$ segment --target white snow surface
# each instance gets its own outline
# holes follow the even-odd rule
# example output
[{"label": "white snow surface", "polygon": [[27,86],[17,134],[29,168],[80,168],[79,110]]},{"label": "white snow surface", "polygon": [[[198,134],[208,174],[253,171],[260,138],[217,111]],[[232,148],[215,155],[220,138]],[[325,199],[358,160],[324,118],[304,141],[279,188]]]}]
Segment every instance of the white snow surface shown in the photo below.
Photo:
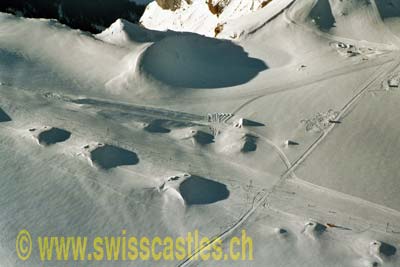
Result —
[{"label": "white snow surface", "polygon": [[[400,105],[400,87],[399,16],[390,1],[358,0],[274,0],[261,9],[261,1],[231,0],[218,18],[212,14],[204,0],[194,0],[175,11],[163,10],[154,2],[150,3],[142,19],[142,27],[120,19],[98,36],[71,29],[52,20],[22,18],[0,13],[0,220],[0,266],[17,266],[21,263],[15,252],[15,237],[21,229],[28,229],[35,236],[101,236],[118,235],[124,228],[130,235],[179,237],[197,228],[204,237],[220,236],[226,244],[230,237],[245,229],[254,242],[254,261],[171,261],[170,266],[400,266],[400,166],[397,162],[400,155],[400,121],[397,109]],[[124,262],[124,266],[166,266],[164,261]],[[36,252],[29,260],[29,266],[44,266]],[[121,262],[96,262],[96,266],[121,266]],[[224,24],[223,30],[214,38],[217,24]],[[384,246],[394,248],[395,253],[387,255]],[[52,266],[65,266],[66,262],[50,262]],[[89,262],[81,262],[81,266],[95,266]],[[222,194],[211,194],[223,187]]]}]

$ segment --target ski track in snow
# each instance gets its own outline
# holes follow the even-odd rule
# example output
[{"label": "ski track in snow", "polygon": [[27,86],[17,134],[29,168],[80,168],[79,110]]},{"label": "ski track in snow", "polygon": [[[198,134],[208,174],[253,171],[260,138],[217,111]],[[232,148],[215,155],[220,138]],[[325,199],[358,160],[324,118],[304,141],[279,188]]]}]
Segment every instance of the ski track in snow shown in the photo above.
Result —
[{"label": "ski track in snow", "polygon": [[[185,259],[182,263],[178,265],[179,267],[188,266],[192,263],[191,260],[201,254],[205,250],[210,248],[216,241],[218,239],[223,241],[230,237],[237,229],[242,228],[248,218],[252,216],[259,207],[267,203],[270,196],[275,193],[276,188],[280,187],[288,177],[302,181],[294,173],[295,169],[306,159],[328,135],[331,131],[335,128],[336,124],[332,124],[305,152],[305,153],[292,164],[290,162],[284,152],[275,144],[270,140],[262,136],[256,135],[262,138],[264,141],[273,146],[287,167],[287,171],[283,174],[277,183],[269,190],[263,189],[254,197],[252,207],[237,220],[237,222],[218,235],[214,237],[212,241],[197,251],[192,251],[192,257]],[[400,65],[400,61],[397,61],[387,66],[384,65],[379,73],[364,84],[356,95],[347,102],[340,112],[336,119],[340,121],[344,114],[352,107],[357,104],[357,102],[364,94],[370,88],[377,85],[376,82],[380,82],[385,77],[397,69]],[[398,216],[400,215],[398,212],[373,204],[374,207],[381,208]],[[246,102],[245,105],[249,104],[253,101],[264,96],[259,96],[250,102]],[[260,195],[262,196],[258,199],[256,198]],[[244,106],[243,104],[240,109]]]},{"label": "ski track in snow", "polygon": [[[357,94],[347,102],[345,106],[341,109],[339,114],[335,120],[340,121],[345,114],[349,109],[357,104],[357,102],[364,94],[370,88],[373,86],[377,86],[377,82],[381,82],[385,77],[394,71],[400,66],[400,62],[396,61],[396,62],[392,64],[385,68],[375,76],[370,79],[365,85],[363,85]],[[326,130],[323,133],[305,152],[301,157],[297,159],[291,167],[287,171],[283,176],[290,176],[294,171],[308,156],[312,151],[316,149],[318,145],[322,142],[337,125],[333,122],[330,127]]]},{"label": "ski track in snow", "polygon": [[[197,142],[192,135],[173,139],[171,133],[190,130],[199,133],[203,127],[214,127],[213,122],[206,121],[206,114],[199,114],[154,106],[143,104],[124,103],[104,98],[86,97],[76,97],[59,94],[56,99],[52,99],[53,95],[42,95],[51,105],[56,105],[57,101],[63,105],[75,105],[75,111],[95,120],[101,114],[102,122],[106,122],[112,126],[118,125],[117,131],[129,131],[130,129],[119,115],[124,114],[126,120],[144,124],[145,119],[152,128],[135,129],[135,131],[152,140],[154,146],[172,147],[179,142],[179,152],[187,150],[190,155],[197,159],[203,160],[206,167],[211,161],[241,170],[245,173],[257,175],[260,171],[266,176],[271,175],[263,170],[254,169],[233,157],[227,157],[213,150],[214,140],[205,143]],[[295,81],[289,81],[281,86],[273,86],[256,88],[250,92],[241,92],[233,98],[237,99],[248,98],[244,103],[239,103],[233,107],[232,114],[221,122],[222,131],[232,131],[231,121],[238,116],[244,108],[268,96],[294,90],[299,87],[313,85],[325,80],[340,77],[345,74],[361,72],[379,66],[379,70],[361,85],[357,85],[356,93],[346,100],[334,120],[347,123],[345,118],[362,100],[366,93],[379,86],[382,81],[400,68],[400,55],[393,58],[386,58],[393,45],[377,43],[342,37],[319,31],[309,26],[302,18],[294,16],[291,12],[297,1],[290,1],[281,11],[257,28],[247,34],[255,35],[272,21],[280,17],[300,31],[310,32],[326,40],[353,44],[368,44],[378,49],[382,49],[382,53],[369,61],[340,68],[336,68]],[[296,169],[302,164],[306,163],[308,158],[330,135],[339,125],[332,122],[308,147],[304,148],[296,159],[291,162],[290,158],[280,146],[266,136],[247,127],[245,133],[254,136],[274,150],[274,156],[280,159],[285,169],[270,186],[258,184],[250,205],[242,204],[243,211],[238,215],[224,206],[225,212],[236,219],[229,222],[229,226],[220,231],[211,242],[198,250],[191,252],[191,256],[178,263],[177,266],[187,266],[194,264],[193,259],[212,246],[217,238],[225,241],[239,230],[244,228],[251,217],[264,207],[271,211],[286,213],[270,205],[271,198],[280,194],[279,190],[290,180],[299,186],[308,187],[314,186],[296,176]],[[98,167],[92,171],[102,170],[102,147],[136,156],[131,162],[122,162],[115,164],[107,160],[119,160],[118,155],[107,158],[103,169],[116,168],[119,172],[127,175],[138,176],[145,180],[150,174],[126,165],[142,165],[142,153],[146,149],[146,156],[157,153],[157,147],[147,148],[145,143],[140,145],[133,142],[134,150],[123,140],[118,147],[111,144],[99,144],[91,150],[84,151],[75,144],[68,148],[68,144],[74,138],[85,140],[85,132],[70,132],[66,129],[48,126],[32,130],[33,136],[44,149],[51,150],[53,146],[67,149],[69,156],[78,161],[78,155],[86,157],[92,167]],[[78,179],[88,180],[121,197],[140,205],[149,205],[154,209],[160,209],[157,205],[148,201],[144,202],[131,197],[116,185],[89,177],[82,177]],[[326,188],[339,199],[346,199],[355,203],[362,203],[372,209],[376,209],[400,218],[400,212],[377,204]],[[7,118],[0,122],[0,127],[9,132],[15,138],[22,138],[28,136],[27,132],[22,133],[21,126],[14,126],[14,116],[4,111],[0,116]],[[372,0],[373,14],[369,19],[376,22],[378,28],[384,30],[385,34],[394,40],[396,46],[400,46],[400,39],[388,30],[380,18],[376,3]],[[162,128],[165,121],[178,124],[179,127]],[[32,97],[39,96],[28,89],[19,89]],[[55,171],[59,168],[68,173],[68,167],[58,166],[49,166]],[[52,130],[58,130],[49,137],[43,139],[43,134]],[[102,133],[97,137],[106,143],[108,134]],[[161,191],[161,187],[143,187],[147,190]],[[243,184],[232,178],[233,183],[242,189]],[[6,85],[0,84],[1,92],[11,88]],[[41,158],[33,158],[32,161],[39,166]],[[95,151],[100,152],[100,161],[93,155]],[[77,122],[74,127],[83,127],[82,123]],[[79,39],[81,47],[86,44]],[[123,79],[125,75],[121,75],[117,77]],[[353,232],[351,228],[345,229]],[[289,216],[294,214],[287,212]]]},{"label": "ski track in snow", "polygon": [[[237,229],[242,228],[248,218],[252,216],[259,207],[267,203],[270,196],[275,193],[276,188],[281,187],[287,178],[296,179],[300,181],[304,181],[296,177],[295,171],[298,166],[307,159],[307,158],[329,134],[337,125],[333,123],[320,137],[316,139],[314,143],[292,164],[280,147],[268,139],[253,132],[249,131],[262,139],[273,147],[279,155],[287,167],[287,171],[281,175],[281,179],[269,190],[263,189],[254,198],[252,207],[237,220],[237,222],[218,235],[214,237],[212,241],[197,251],[192,251],[192,256],[186,259],[180,264],[177,266],[190,266],[191,260],[201,254],[205,250],[210,248],[216,241],[218,239],[223,241],[230,237]],[[400,65],[399,58],[393,64],[388,64],[394,60],[390,60],[383,63],[382,70],[363,85],[361,86],[361,90],[350,99],[341,110],[336,120],[340,121],[349,109],[357,105],[357,103],[362,96],[372,87],[376,87],[382,80],[397,69]],[[233,111],[232,114],[236,114],[246,106],[267,95],[259,95],[247,101]],[[391,213],[396,216],[400,216],[399,212],[366,201],[366,203],[372,207],[384,210]],[[334,40],[338,40],[339,39],[326,33],[325,37],[328,37]],[[351,197],[355,202],[358,198]],[[224,123],[226,123],[232,118],[230,118]],[[261,197],[257,200],[260,193]],[[292,23],[296,23],[294,21],[290,20]]]}]

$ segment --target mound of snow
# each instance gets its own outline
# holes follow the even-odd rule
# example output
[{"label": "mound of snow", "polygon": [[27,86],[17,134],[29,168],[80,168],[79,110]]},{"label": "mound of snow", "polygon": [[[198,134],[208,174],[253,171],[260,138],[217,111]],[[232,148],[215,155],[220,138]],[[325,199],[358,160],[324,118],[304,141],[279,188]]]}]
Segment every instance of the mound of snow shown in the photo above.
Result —
[{"label": "mound of snow", "polygon": [[206,145],[210,144],[214,142],[214,136],[211,134],[203,131],[197,130],[193,130],[192,133],[193,133],[192,137],[194,142],[197,144],[202,145]]},{"label": "mound of snow", "polygon": [[52,128],[41,132],[38,136],[38,140],[40,144],[45,145],[52,145],[61,142],[63,142],[69,139],[72,133],[68,131],[63,129],[57,128]]},{"label": "mound of snow", "polygon": [[96,35],[97,38],[106,42],[122,46],[126,46],[133,43],[135,44],[140,43],[154,42],[160,40],[165,37],[166,33],[149,30],[123,19],[117,19],[111,26],[100,33]]},{"label": "mound of snow", "polygon": [[40,145],[47,146],[53,145],[59,143],[67,141],[71,136],[71,132],[61,128],[44,126],[40,129],[32,128],[28,130],[32,133],[33,133],[34,137]]},{"label": "mound of snow", "polygon": [[238,153],[248,153],[253,152],[257,150],[258,137],[250,133],[248,133],[242,128],[228,128],[216,137],[217,150],[223,153],[233,154]]},{"label": "mound of snow", "polygon": [[160,192],[165,192],[183,202],[181,204],[192,205],[205,205],[210,204],[230,198],[230,192],[225,184],[203,177],[196,175],[188,174],[186,173],[182,175],[177,175],[170,177],[158,188]]},{"label": "mound of snow", "polygon": [[140,71],[145,74],[168,85],[181,88],[213,88],[228,87],[246,83],[255,77],[262,71],[267,69],[267,65],[261,60],[249,57],[243,48],[228,41],[222,41],[215,39],[190,34],[186,35],[167,37],[152,45],[143,53],[139,63]]}]

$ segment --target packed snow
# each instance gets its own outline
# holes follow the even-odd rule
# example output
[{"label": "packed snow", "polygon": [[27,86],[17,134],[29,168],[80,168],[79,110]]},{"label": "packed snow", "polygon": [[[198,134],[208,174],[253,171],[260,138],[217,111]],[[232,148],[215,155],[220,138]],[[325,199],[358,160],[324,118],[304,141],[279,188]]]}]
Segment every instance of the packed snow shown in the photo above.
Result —
[{"label": "packed snow", "polygon": [[[400,104],[400,16],[396,1],[364,0],[295,0],[249,1],[241,0],[219,1],[183,0],[175,10],[162,8],[156,1],[150,3],[141,19],[142,27],[121,19],[97,35],[69,28],[53,20],[23,18],[0,13],[0,190],[0,254],[2,266],[15,266],[21,263],[15,252],[15,237],[20,229],[26,228],[36,236],[66,235],[73,236],[118,235],[122,228],[135,235],[178,237],[198,228],[202,236],[223,238],[224,243],[244,229],[254,242],[254,261],[194,261],[190,258],[168,262],[172,266],[400,266],[400,184],[399,180],[400,120],[397,109]],[[166,266],[164,261],[124,262],[124,266]],[[29,259],[29,266],[44,266],[36,254]],[[121,266],[121,262],[96,262],[96,266]],[[65,266],[66,262],[51,262],[51,266]],[[94,266],[89,262],[81,262],[81,266]]]}]

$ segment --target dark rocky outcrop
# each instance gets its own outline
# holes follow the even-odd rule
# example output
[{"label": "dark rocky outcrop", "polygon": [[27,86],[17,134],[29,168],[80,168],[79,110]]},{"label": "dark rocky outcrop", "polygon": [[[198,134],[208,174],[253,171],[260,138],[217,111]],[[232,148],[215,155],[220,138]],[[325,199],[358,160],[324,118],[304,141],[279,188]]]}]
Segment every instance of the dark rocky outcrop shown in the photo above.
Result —
[{"label": "dark rocky outcrop", "polygon": [[138,22],[145,10],[145,6],[137,4],[133,1],[127,0],[46,0],[2,0],[0,3],[0,12],[5,12],[14,14],[20,16],[32,18],[41,18],[56,19],[62,23],[72,28],[97,33],[108,27],[120,17],[134,23]]}]

